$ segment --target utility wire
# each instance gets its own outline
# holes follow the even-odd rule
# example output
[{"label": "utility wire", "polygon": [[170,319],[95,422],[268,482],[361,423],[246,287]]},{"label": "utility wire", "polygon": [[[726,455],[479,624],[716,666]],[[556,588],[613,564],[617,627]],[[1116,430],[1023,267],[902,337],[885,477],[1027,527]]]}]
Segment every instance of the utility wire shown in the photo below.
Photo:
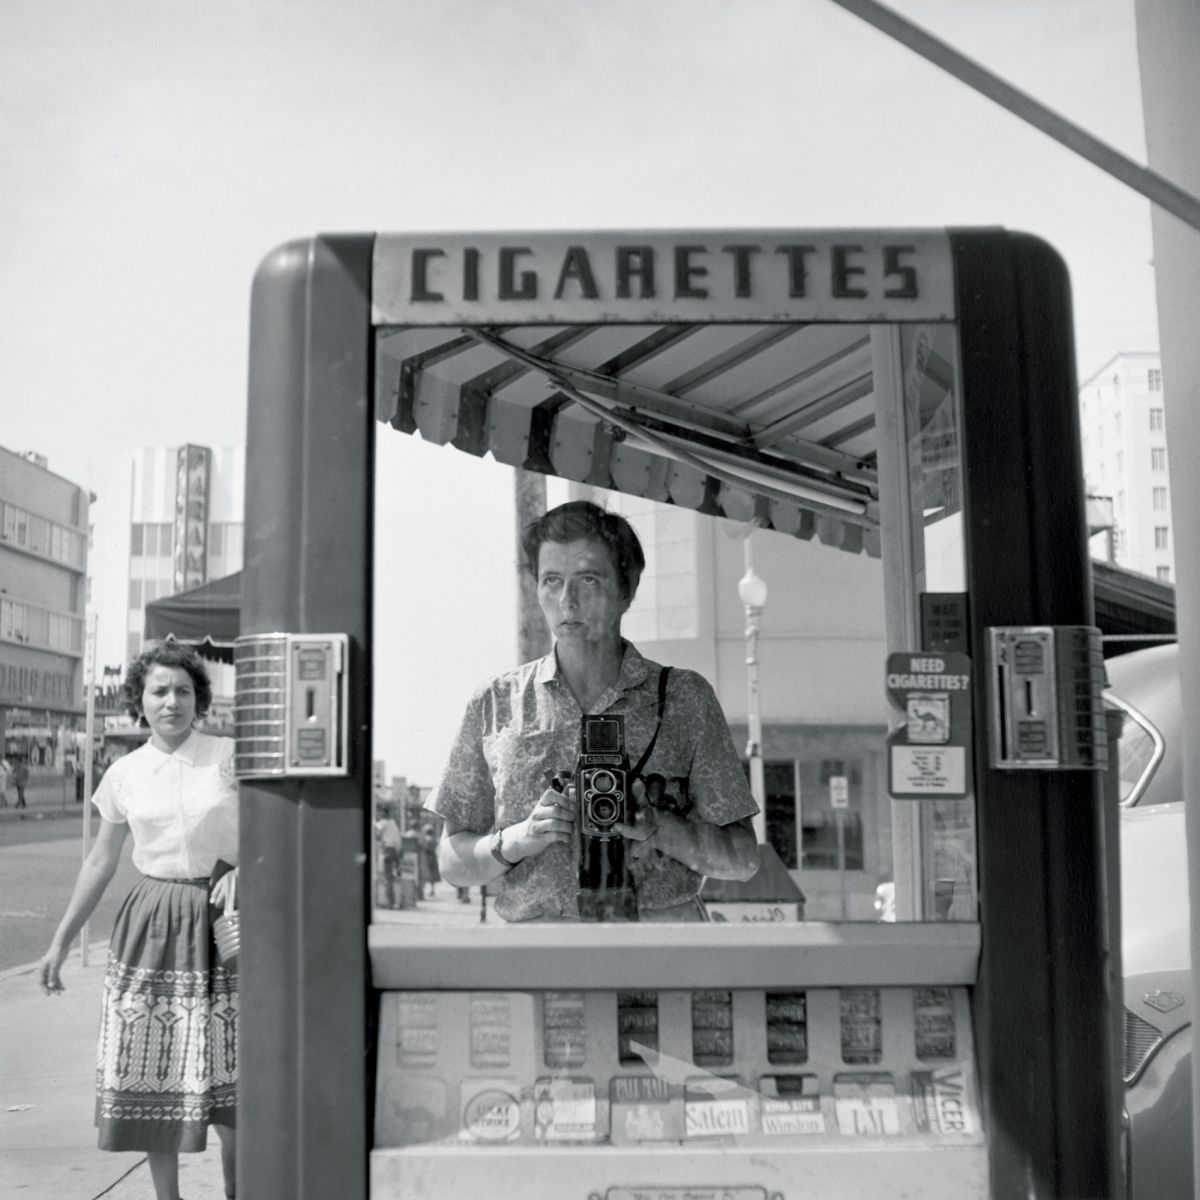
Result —
[{"label": "utility wire", "polygon": [[836,4],[917,53],[959,80],[1064,145],[1195,229],[1200,231],[1200,200],[1173,182],[1137,163],[1002,79],[979,64],[876,0],[831,0]]}]

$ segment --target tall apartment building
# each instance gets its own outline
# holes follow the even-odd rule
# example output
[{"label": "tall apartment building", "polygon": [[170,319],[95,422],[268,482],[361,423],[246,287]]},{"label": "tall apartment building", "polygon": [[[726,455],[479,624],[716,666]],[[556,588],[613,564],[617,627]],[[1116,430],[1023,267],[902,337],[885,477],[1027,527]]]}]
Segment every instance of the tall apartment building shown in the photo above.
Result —
[{"label": "tall apartment building", "polygon": [[245,447],[208,447],[191,444],[178,447],[148,447],[133,453],[130,504],[130,544],[126,622],[127,661],[139,653],[143,643],[146,604],[160,597],[176,594],[240,570],[243,562],[243,519],[245,476]]},{"label": "tall apartment building", "polygon": [[[1174,545],[1171,526],[1170,488],[1161,357],[1157,352],[1123,352],[1113,357],[1081,384],[1079,392],[1084,469],[1090,494],[1111,498],[1115,523],[1112,545],[1116,564],[1168,583],[1174,579]],[[1108,549],[1098,534],[1091,551],[1094,558],[1108,558]]]},{"label": "tall apartment building", "polygon": [[83,724],[83,676],[90,494],[87,490],[48,470],[44,456],[15,453],[0,446],[0,745],[10,761],[23,761],[35,769],[61,769],[74,752]]}]

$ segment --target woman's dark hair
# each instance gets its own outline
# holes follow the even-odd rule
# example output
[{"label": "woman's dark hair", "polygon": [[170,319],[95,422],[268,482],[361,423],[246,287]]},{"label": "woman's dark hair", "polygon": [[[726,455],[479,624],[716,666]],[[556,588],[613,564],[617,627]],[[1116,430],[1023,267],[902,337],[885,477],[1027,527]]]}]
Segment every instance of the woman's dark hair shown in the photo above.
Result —
[{"label": "woman's dark hair", "polygon": [[580,500],[559,505],[523,528],[521,542],[525,568],[536,581],[541,546],[548,541],[563,543],[579,540],[599,541],[608,548],[619,577],[623,599],[633,600],[645,563],[645,557],[637,535],[629,521],[619,514],[607,512],[592,502]]},{"label": "woman's dark hair", "polygon": [[183,668],[191,677],[196,697],[196,718],[204,717],[212,702],[212,687],[205,662],[194,649],[178,642],[172,635],[162,641],[151,644],[128,665],[123,687],[125,708],[142,725],[147,725],[141,703],[147,674],[156,666]]}]

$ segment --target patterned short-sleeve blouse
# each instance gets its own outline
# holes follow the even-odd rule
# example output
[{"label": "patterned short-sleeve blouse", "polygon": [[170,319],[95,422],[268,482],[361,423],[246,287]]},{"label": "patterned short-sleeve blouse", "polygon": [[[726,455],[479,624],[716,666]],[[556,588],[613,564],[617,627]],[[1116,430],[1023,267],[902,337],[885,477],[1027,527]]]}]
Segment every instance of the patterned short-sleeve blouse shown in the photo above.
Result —
[{"label": "patterned short-sleeve blouse", "polygon": [[116,762],[106,771],[92,801],[105,819],[118,824],[128,823],[134,840],[133,863],[142,874],[163,879],[195,879],[209,877],[218,858],[236,865],[238,849],[238,791],[233,768],[234,740],[193,731],[182,745],[169,755],[148,742]]},{"label": "patterned short-sleeve blouse", "polygon": [[[560,673],[555,652],[490,680],[472,695],[447,763],[426,806],[455,826],[481,835],[525,819],[547,787],[547,772],[565,775],[572,771],[578,752],[582,710]],[[664,775],[670,792],[691,802],[687,820],[722,826],[753,815],[758,811],[718,700],[708,682],[696,672],[677,668],[670,672],[666,706],[658,737],[643,773]],[[556,843],[539,855],[523,860],[501,877],[494,911],[508,921],[577,916],[578,875],[575,844]],[[653,736],[658,712],[658,678],[663,667],[644,658],[631,643],[624,642],[621,670],[616,684],[601,696],[592,711],[624,714],[627,755],[635,763]],[[640,858],[633,868],[640,911],[646,912],[679,904],[697,894],[703,878],[679,861],[655,851]]]}]

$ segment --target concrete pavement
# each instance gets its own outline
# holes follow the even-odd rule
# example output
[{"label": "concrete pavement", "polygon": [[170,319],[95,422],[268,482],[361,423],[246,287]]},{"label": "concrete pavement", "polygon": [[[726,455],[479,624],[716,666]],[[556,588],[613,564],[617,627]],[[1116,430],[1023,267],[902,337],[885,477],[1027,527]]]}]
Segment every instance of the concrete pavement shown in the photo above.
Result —
[{"label": "concrete pavement", "polygon": [[[153,1200],[154,1193],[144,1153],[107,1153],[97,1149],[94,1123],[95,1056],[106,945],[92,943],[87,968],[81,967],[77,948],[63,968],[64,993],[47,998],[40,989],[33,964],[0,973],[0,1194],[17,1200]],[[206,1153],[180,1155],[180,1191],[185,1200],[224,1200],[218,1138],[212,1133]]]}]

